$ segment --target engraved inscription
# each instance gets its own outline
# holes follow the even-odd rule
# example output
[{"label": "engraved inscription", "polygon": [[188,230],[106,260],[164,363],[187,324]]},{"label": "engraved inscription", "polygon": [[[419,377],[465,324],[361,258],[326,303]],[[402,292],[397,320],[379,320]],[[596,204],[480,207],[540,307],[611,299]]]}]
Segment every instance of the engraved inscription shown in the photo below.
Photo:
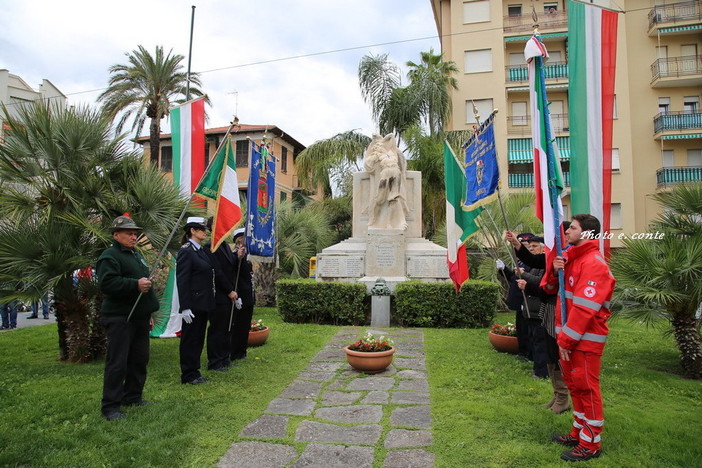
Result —
[{"label": "engraved inscription", "polygon": [[376,246],[376,264],[380,267],[391,267],[395,266],[396,262],[395,244],[389,243],[381,243]]},{"label": "engraved inscription", "polygon": [[319,259],[318,270],[318,275],[322,277],[343,278],[360,277],[364,275],[363,270],[363,259],[359,256],[324,256]]},{"label": "engraved inscription", "polygon": [[446,263],[445,258],[418,256],[414,256],[407,259],[407,277],[444,278],[448,277],[448,269]]}]

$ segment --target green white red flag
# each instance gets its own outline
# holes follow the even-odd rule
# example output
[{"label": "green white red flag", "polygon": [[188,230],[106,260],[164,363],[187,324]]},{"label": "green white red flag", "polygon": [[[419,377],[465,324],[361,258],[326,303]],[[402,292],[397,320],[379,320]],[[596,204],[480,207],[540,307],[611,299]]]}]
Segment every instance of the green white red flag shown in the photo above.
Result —
[{"label": "green white red flag", "polygon": [[[614,108],[614,91],[618,13],[592,5],[571,1],[568,6],[569,26],[569,91],[571,160],[570,165],[571,197],[572,213],[588,213],[598,218],[601,222],[603,232],[609,232],[611,209],[612,131]],[[609,239],[600,239],[600,250],[608,255]]]},{"label": "green white red flag", "polygon": [[172,138],[173,166],[173,177],[174,183],[184,195],[188,196],[193,193],[205,171],[205,143],[204,120],[204,98],[199,98],[176,107],[170,110],[170,118]]},{"label": "green white red flag", "polygon": [[449,275],[455,286],[457,293],[465,281],[469,279],[469,273],[466,246],[466,241],[480,229],[476,219],[484,208],[480,207],[470,210],[464,210],[463,206],[466,198],[466,178],[463,164],[457,157],[447,142],[444,144],[444,158],[446,201],[447,260]]},{"label": "green white red flag", "polygon": [[238,188],[238,182],[235,159],[232,149],[231,141],[229,139],[220,149],[211,164],[207,172],[194,192],[215,202],[215,213],[213,219],[211,249],[213,253],[227,237],[232,233],[242,217],[242,212]]}]

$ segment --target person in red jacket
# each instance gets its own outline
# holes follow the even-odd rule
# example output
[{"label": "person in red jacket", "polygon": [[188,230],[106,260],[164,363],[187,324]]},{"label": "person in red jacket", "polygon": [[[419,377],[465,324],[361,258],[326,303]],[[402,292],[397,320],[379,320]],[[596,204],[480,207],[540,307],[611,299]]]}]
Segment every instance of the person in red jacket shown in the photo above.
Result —
[{"label": "person in red jacket", "polygon": [[565,270],[566,323],[562,323],[560,294],[556,307],[557,343],[559,347],[560,361],[564,379],[570,391],[574,409],[574,421],[570,433],[551,436],[554,442],[574,448],[561,454],[562,459],[570,461],[581,461],[599,457],[601,453],[601,437],[604,421],[600,383],[601,360],[608,333],[607,321],[610,316],[610,302],[616,282],[599,248],[599,241],[593,238],[600,233],[600,221],[587,213],[574,216],[565,236],[571,247],[564,252],[564,257],[556,257],[553,263],[553,275],[551,285],[557,282],[556,275],[558,270]]}]

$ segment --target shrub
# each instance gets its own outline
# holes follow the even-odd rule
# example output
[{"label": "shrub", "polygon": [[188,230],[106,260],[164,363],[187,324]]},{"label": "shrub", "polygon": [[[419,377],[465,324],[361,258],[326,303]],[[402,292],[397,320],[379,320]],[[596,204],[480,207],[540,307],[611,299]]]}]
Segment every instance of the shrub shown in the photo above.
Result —
[{"label": "shrub", "polygon": [[395,311],[393,316],[395,321],[402,326],[434,327],[449,328],[478,328],[488,326],[492,321],[496,312],[499,287],[496,283],[481,281],[467,281],[457,296],[452,283],[424,283],[417,281],[408,281],[398,285],[395,292]]},{"label": "shrub", "polygon": [[368,303],[365,285],[361,283],[319,282],[312,279],[288,279],[276,281],[276,298],[279,313],[284,321],[295,323],[311,323],[341,325],[357,325],[364,322]]}]

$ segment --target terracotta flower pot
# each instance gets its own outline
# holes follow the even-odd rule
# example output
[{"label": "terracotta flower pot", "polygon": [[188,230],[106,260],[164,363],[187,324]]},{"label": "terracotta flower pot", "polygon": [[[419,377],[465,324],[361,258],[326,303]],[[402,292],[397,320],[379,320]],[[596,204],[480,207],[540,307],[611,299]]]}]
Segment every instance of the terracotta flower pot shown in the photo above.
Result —
[{"label": "terracotta flower pot", "polygon": [[350,350],[348,345],[344,349],[348,363],[355,369],[368,374],[373,374],[381,372],[387,368],[392,362],[395,351],[394,347],[386,351],[372,352],[363,352]]},{"label": "terracotta flower pot", "polygon": [[499,352],[503,352],[513,354],[517,354],[519,350],[518,341],[516,336],[508,336],[500,335],[489,332],[488,335],[489,340],[495,350]]},{"label": "terracotta flower pot", "polygon": [[249,331],[247,343],[247,347],[253,347],[263,345],[266,341],[268,339],[270,330],[268,326],[266,328],[256,331]]}]

